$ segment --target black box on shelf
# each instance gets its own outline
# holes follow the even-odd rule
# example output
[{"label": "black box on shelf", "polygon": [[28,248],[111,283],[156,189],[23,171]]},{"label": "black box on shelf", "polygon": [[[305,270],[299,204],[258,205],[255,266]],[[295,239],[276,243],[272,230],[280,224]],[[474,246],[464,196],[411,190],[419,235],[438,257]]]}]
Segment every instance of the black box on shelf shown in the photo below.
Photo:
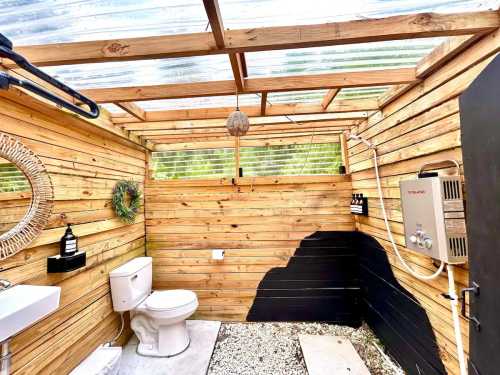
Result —
[{"label": "black box on shelf", "polygon": [[86,253],[82,251],[69,256],[64,256],[58,255],[47,258],[47,273],[55,273],[70,272],[85,266],[86,264]]}]

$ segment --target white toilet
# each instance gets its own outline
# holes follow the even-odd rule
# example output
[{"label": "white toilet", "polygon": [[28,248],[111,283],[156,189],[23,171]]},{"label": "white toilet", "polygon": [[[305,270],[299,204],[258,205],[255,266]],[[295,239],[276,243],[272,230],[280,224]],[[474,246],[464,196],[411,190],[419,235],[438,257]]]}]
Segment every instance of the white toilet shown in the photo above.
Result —
[{"label": "white toilet", "polygon": [[152,291],[152,257],[140,257],[132,260],[110,272],[111,291],[114,310],[118,312],[130,311],[131,327],[139,339],[137,353],[147,356],[168,357],[182,353],[189,346],[190,340],[186,326],[186,319],[194,313],[198,306],[197,296],[194,292],[187,290]]}]

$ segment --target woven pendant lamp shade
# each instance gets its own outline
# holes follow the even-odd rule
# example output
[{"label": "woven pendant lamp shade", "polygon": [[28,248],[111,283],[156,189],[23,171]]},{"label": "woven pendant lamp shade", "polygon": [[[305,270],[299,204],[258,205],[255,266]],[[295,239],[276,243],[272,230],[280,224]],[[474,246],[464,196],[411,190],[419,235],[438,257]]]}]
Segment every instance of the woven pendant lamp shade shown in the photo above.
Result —
[{"label": "woven pendant lamp shade", "polygon": [[246,114],[242,112],[238,109],[230,114],[227,120],[226,126],[229,132],[233,136],[242,136],[246,134],[249,128],[249,120]]}]

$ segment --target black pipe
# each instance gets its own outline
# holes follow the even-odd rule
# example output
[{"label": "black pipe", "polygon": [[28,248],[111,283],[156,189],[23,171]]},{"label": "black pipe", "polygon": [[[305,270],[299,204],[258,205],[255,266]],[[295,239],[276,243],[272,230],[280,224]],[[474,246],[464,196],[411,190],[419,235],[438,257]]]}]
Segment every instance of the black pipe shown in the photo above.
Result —
[{"label": "black pipe", "polygon": [[0,89],[8,89],[10,85],[19,86],[58,105],[84,117],[93,119],[99,117],[100,111],[99,107],[95,102],[52,77],[39,69],[33,65],[25,58],[12,50],[12,42],[0,33],[0,57],[9,59],[16,63],[21,68],[39,78],[45,82],[68,94],[73,98],[89,107],[89,112],[72,103],[48,91],[42,87],[32,82],[16,78],[6,73],[0,72]]}]

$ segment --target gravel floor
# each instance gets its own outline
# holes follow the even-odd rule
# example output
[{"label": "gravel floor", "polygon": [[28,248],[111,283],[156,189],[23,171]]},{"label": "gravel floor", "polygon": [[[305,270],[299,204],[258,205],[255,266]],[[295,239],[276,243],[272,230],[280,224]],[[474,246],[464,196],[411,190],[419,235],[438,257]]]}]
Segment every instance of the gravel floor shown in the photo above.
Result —
[{"label": "gravel floor", "polygon": [[373,344],[375,341],[380,346],[378,341],[370,329],[366,326],[356,329],[348,327],[316,323],[224,323],[221,327],[207,374],[214,375],[308,375],[298,339],[298,334],[302,333],[307,334],[333,335],[348,337],[369,369],[372,375],[392,375],[398,373],[385,360]]}]

